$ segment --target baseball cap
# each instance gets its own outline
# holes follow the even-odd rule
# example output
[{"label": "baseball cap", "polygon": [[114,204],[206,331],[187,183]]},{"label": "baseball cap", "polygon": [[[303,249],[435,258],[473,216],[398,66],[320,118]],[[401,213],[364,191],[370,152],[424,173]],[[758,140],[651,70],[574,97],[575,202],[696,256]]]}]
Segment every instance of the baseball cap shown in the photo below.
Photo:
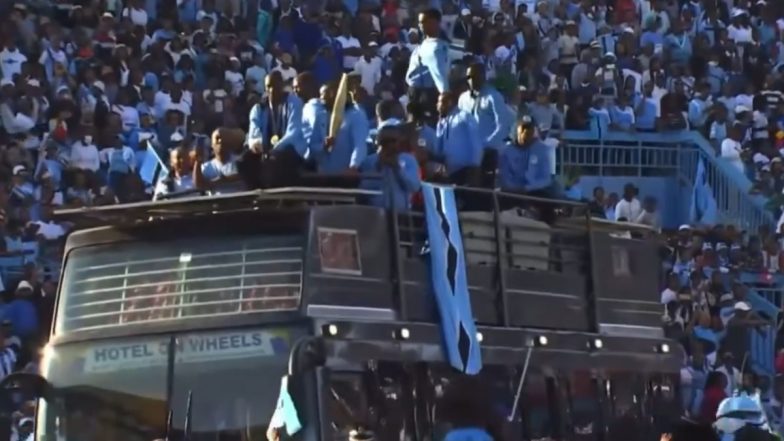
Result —
[{"label": "baseball cap", "polygon": [[23,165],[16,165],[13,169],[13,175],[15,176],[20,175],[27,172],[27,168]]},{"label": "baseball cap", "polygon": [[734,308],[736,310],[745,311],[749,311],[751,310],[751,306],[746,302],[742,301],[735,303]]}]

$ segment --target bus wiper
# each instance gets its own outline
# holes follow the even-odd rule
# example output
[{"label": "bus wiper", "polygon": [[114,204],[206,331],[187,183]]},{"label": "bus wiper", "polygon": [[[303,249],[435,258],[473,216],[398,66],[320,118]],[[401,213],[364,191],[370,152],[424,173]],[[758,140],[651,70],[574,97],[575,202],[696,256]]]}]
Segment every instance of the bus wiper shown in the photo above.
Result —
[{"label": "bus wiper", "polygon": [[193,397],[192,390],[189,390],[188,395],[186,407],[186,412],[184,424],[184,434],[183,441],[190,441],[191,437],[192,415],[192,407]]},{"label": "bus wiper", "polygon": [[165,441],[172,441],[171,433],[173,422],[173,410],[170,408],[168,411],[165,433]]}]

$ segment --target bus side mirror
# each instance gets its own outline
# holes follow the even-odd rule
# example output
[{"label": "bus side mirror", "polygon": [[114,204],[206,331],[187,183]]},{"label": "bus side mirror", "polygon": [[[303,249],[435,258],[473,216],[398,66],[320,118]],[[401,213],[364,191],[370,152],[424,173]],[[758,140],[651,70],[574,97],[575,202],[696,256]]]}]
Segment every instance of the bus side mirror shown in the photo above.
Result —
[{"label": "bus side mirror", "polygon": [[54,389],[50,383],[45,378],[38,374],[22,372],[17,372],[7,376],[0,381],[0,390],[7,392],[22,394],[27,399],[44,399],[50,402],[54,396]]}]

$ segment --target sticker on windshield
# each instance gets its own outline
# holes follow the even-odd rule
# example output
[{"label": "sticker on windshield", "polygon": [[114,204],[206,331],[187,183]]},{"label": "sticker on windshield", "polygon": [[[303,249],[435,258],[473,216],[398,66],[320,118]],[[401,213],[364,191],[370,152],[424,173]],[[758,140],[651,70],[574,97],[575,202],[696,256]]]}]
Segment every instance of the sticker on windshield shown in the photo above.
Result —
[{"label": "sticker on windshield", "polygon": [[[176,363],[185,363],[219,361],[240,358],[288,355],[290,344],[290,334],[285,330],[280,331],[245,331],[181,335],[176,338]],[[129,343],[106,344],[90,348],[85,356],[84,365],[84,373],[99,373],[159,366],[165,366],[168,360],[168,350],[170,343],[169,338],[160,338],[155,340]]]}]

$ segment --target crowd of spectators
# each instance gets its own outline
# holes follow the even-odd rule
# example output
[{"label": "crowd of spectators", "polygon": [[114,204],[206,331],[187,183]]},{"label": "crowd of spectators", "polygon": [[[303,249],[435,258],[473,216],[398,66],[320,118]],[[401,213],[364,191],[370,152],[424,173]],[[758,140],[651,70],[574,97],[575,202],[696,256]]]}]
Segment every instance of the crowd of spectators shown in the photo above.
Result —
[{"label": "crowd of spectators", "polygon": [[[372,202],[405,210],[419,202],[415,194],[422,180],[480,186],[539,196],[564,195],[554,180],[558,130],[639,131],[698,129],[766,195],[781,193],[784,133],[781,67],[784,62],[784,2],[739,0],[175,0],[0,0],[0,263],[6,298],[0,314],[18,368],[34,361],[34,348],[49,328],[60,247],[69,227],[52,221],[52,210],[148,200],[191,190],[210,192],[316,182],[326,176],[343,185],[358,185],[384,193]],[[784,270],[779,241],[769,234],[745,238],[730,226],[698,234],[685,227],[671,245],[671,282],[663,296],[669,333],[683,341],[694,367],[723,364],[731,353],[736,364],[744,359],[732,344],[734,324],[746,329],[770,324],[748,312],[743,287],[730,276],[743,269]],[[589,203],[594,216],[661,227],[657,200],[639,197],[632,183],[619,195],[596,188]],[[340,126],[330,131],[329,123],[342,74],[349,73],[347,103]],[[726,336],[709,352],[690,337],[702,329]],[[730,288],[719,288],[718,276],[729,276]]]}]

